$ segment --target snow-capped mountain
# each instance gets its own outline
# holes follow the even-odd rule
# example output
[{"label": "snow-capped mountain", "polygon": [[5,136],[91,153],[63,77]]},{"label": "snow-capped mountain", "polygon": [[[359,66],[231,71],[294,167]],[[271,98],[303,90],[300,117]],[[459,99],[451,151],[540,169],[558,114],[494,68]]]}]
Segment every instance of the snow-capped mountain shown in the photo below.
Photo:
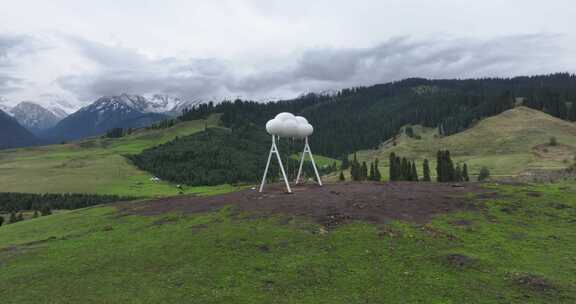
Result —
[{"label": "snow-capped mountain", "polygon": [[54,99],[48,100],[43,102],[45,108],[53,113],[58,117],[62,119],[71,114],[72,113],[76,112],[80,107],[73,104],[62,99],[56,98],[58,99]]},{"label": "snow-capped mountain", "polygon": [[0,110],[0,149],[26,146],[33,145],[40,143],[40,142],[34,135],[19,124],[17,120],[5,113],[4,111]]},{"label": "snow-capped mountain", "polygon": [[11,105],[10,107],[9,101],[1,96],[0,97],[0,110],[6,113],[7,114],[11,115],[10,111],[12,107]]},{"label": "snow-capped mountain", "polygon": [[14,118],[24,127],[30,131],[36,134],[39,132],[55,126],[61,119],[52,112],[37,104],[32,102],[25,101],[20,103],[9,111]]},{"label": "snow-capped mountain", "polygon": [[163,113],[172,116],[176,116],[180,115],[185,108],[190,108],[202,102],[203,101],[197,100],[186,100],[179,98],[166,95],[157,94],[148,98],[149,103],[148,112]]},{"label": "snow-capped mountain", "polygon": [[97,135],[101,134],[113,128],[119,127],[126,128],[134,128],[143,127],[164,119],[169,117],[161,113],[165,106],[170,106],[168,103],[164,104],[159,104],[150,101],[143,96],[123,94],[118,96],[109,96],[101,97],[93,103],[80,109],[76,112],[70,115],[57,124],[47,135],[52,138],[65,139],[75,139]]},{"label": "snow-capped mountain", "polygon": [[9,114],[10,114],[11,107],[3,104],[0,104],[0,110],[1,110],[6,113]]}]

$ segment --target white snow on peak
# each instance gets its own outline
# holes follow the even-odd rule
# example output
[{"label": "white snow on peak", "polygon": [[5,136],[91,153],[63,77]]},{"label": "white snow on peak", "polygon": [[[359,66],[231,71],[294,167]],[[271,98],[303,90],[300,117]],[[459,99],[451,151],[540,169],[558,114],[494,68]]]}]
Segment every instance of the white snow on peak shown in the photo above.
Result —
[{"label": "white snow on peak", "polygon": [[7,99],[1,96],[0,97],[0,110],[1,110],[7,114],[11,116],[13,116],[13,115],[10,111],[12,108],[13,107]]},{"label": "white snow on peak", "polygon": [[100,98],[90,105],[83,107],[80,111],[98,112],[101,115],[109,111],[137,111],[143,113],[158,113],[171,115],[173,116],[180,115],[184,108],[188,108],[200,103],[202,102],[199,100],[188,101],[180,98],[167,95],[157,94],[147,97],[137,95],[124,94],[116,96],[105,96]]}]

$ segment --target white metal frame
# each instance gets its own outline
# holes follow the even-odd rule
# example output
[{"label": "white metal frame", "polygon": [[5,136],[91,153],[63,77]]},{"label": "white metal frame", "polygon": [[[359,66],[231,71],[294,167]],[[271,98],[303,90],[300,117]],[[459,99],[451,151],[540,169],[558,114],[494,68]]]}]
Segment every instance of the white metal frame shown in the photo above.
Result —
[{"label": "white metal frame", "polygon": [[276,143],[276,136],[272,134],[272,144],[265,169],[264,175],[260,187],[259,192],[262,192],[265,184],[268,171],[271,159],[273,154],[276,154],[277,159],[285,182],[286,188],[288,193],[292,193],[287,176],[285,172],[281,158]]},{"label": "white metal frame", "polygon": [[317,178],[317,181],[318,185],[322,186],[322,182],[313,157],[308,141],[308,137],[305,138],[305,143],[304,150],[303,150],[298,173],[296,179],[295,184],[298,184],[299,182],[302,171],[304,160],[307,152],[309,156],[314,170]]}]

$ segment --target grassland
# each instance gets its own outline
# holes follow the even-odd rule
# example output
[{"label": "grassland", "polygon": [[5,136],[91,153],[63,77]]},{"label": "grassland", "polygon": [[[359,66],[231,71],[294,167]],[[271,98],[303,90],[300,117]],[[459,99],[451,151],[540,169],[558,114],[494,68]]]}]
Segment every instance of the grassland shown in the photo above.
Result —
[{"label": "grassland", "polygon": [[[358,158],[362,161],[371,161],[376,158],[380,159],[381,171],[386,179],[388,174],[388,157],[391,152],[416,160],[420,171],[422,161],[426,158],[432,161],[431,168],[434,174],[436,151],[444,149],[450,150],[456,162],[466,162],[470,168],[471,174],[477,174],[482,166],[486,166],[491,170],[492,176],[503,177],[527,174],[532,171],[545,170],[555,170],[565,168],[572,164],[576,156],[576,124],[557,119],[542,112],[523,107],[518,107],[498,115],[482,120],[473,127],[465,131],[451,136],[443,137],[438,136],[436,130],[415,126],[414,130],[419,139],[401,135],[394,141],[385,142],[378,150],[367,150],[358,152]],[[558,142],[558,146],[549,146],[550,137],[555,137]]]},{"label": "grassland", "polygon": [[236,212],[232,206],[216,212],[189,215],[165,214],[158,216],[120,215],[113,205],[66,212],[0,227],[0,297],[4,303],[336,303],[574,303],[576,299],[576,232],[573,227],[576,216],[576,184],[555,184],[535,186],[492,186],[502,196],[485,202],[482,210],[440,216],[424,226],[394,221],[382,226],[360,222],[344,225],[328,231],[305,218],[261,217]]},{"label": "grassland", "polygon": [[[169,129],[153,130],[141,130],[131,135],[119,139],[95,138],[65,144],[0,151],[0,192],[64,193],[73,192],[138,196],[158,196],[175,195],[180,192],[173,184],[151,180],[152,175],[138,169],[129,162],[123,155],[139,153],[143,150],[169,141],[179,136],[186,136],[202,130],[206,125],[215,126],[218,122],[218,117],[214,116],[205,121],[201,120],[180,123]],[[218,193],[232,190],[233,186],[223,185],[215,187],[184,187],[184,193]]]}]

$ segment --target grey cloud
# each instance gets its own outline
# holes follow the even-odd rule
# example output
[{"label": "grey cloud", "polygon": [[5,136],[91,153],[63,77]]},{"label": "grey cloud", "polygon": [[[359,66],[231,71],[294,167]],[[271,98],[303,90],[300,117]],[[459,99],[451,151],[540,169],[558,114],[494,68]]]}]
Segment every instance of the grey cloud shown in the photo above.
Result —
[{"label": "grey cloud", "polygon": [[18,60],[20,56],[37,51],[42,48],[36,39],[30,36],[24,35],[18,35],[4,34],[0,33],[0,67],[11,67],[17,64],[17,60]]},{"label": "grey cloud", "polygon": [[453,39],[420,40],[407,37],[396,37],[376,46],[367,48],[318,48],[304,51],[291,68],[281,70],[268,67],[258,67],[257,72],[246,75],[226,62],[215,59],[189,59],[167,58],[153,61],[131,49],[109,47],[81,39],[72,39],[86,57],[101,65],[102,71],[93,75],[72,75],[59,79],[60,86],[85,98],[95,98],[102,95],[118,94],[123,92],[144,94],[165,93],[187,98],[244,96],[251,98],[278,97],[277,95],[297,95],[304,92],[325,90],[393,81],[409,77],[450,78],[497,76],[509,76],[528,73],[544,73],[558,71],[563,66],[557,61],[550,61],[550,57],[558,54],[562,49],[556,48],[561,36],[533,34],[501,37],[487,40]]},{"label": "grey cloud", "polygon": [[25,82],[22,79],[13,77],[7,76],[0,74],[0,94],[4,94],[13,92],[22,89],[22,84]]}]

